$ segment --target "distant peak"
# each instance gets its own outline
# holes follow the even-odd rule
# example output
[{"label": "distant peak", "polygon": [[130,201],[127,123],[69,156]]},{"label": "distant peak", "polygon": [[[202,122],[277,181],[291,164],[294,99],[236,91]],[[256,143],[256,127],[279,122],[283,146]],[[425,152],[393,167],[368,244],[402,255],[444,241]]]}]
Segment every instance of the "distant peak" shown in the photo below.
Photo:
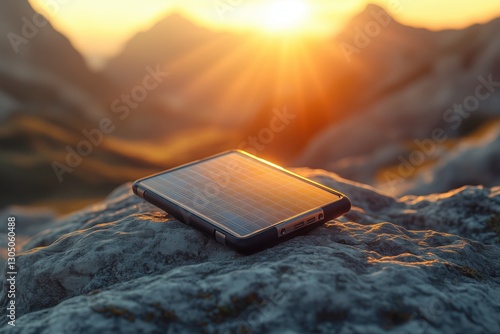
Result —
[{"label": "distant peak", "polygon": [[192,20],[183,14],[183,13],[175,11],[166,16],[162,21],[167,22],[174,24],[193,25],[193,24]]},{"label": "distant peak", "polygon": [[171,13],[158,22],[157,21],[156,27],[163,29],[167,29],[173,31],[179,30],[186,31],[201,30],[202,28],[196,24],[187,16],[186,16],[181,12],[176,11]]},{"label": "distant peak", "polygon": [[354,20],[359,21],[357,20],[364,21],[365,21],[373,19],[373,16],[376,15],[380,16],[383,15],[387,17],[392,17],[387,11],[386,9],[376,4],[370,3],[371,4],[367,4],[367,5],[363,11],[354,17]]},{"label": "distant peak", "polygon": [[184,15],[179,12],[175,11],[166,16],[165,19],[169,20],[182,21],[189,21]]},{"label": "distant peak", "polygon": [[364,12],[368,12],[372,10],[381,11],[379,10],[386,11],[384,8],[377,4],[372,3],[368,3],[370,4],[367,4],[364,10]]},{"label": "distant peak", "polygon": [[368,4],[361,12],[353,17],[347,25],[344,31],[347,32],[351,31],[353,27],[363,26],[372,21],[378,22],[380,24],[385,27],[391,22],[395,21],[393,17],[388,13],[386,9],[376,4]]}]

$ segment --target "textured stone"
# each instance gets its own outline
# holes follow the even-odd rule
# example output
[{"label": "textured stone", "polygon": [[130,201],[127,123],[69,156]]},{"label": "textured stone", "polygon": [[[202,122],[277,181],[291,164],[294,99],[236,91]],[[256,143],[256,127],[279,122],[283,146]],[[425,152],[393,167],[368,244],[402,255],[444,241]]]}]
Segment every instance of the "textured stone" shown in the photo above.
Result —
[{"label": "textured stone", "polygon": [[[318,170],[298,169],[298,173],[346,193],[354,204],[350,213],[305,235],[250,256],[245,256],[226,248],[133,195],[129,183],[119,188],[101,203],[54,222],[55,227],[33,237],[18,258],[16,327],[5,326],[6,317],[2,317],[2,328],[17,333],[97,333],[102,332],[144,333],[210,332],[228,333],[269,332],[381,333],[388,331],[402,333],[484,332],[497,333],[500,328],[500,251],[493,228],[500,218],[500,188],[465,187],[444,194],[415,197],[392,198],[364,185],[344,180],[333,174]],[[6,308],[4,284],[1,307]]]}]

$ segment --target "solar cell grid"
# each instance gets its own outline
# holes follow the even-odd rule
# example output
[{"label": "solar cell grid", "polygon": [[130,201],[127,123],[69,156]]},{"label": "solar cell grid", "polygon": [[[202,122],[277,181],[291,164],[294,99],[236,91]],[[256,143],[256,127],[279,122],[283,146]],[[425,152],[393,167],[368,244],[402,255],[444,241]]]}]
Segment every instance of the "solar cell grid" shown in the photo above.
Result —
[{"label": "solar cell grid", "polygon": [[301,180],[271,166],[238,152],[231,152],[147,179],[143,183],[146,188],[194,213],[207,218],[223,229],[239,237],[244,237],[287,219],[338,200],[340,197],[323,189]]}]

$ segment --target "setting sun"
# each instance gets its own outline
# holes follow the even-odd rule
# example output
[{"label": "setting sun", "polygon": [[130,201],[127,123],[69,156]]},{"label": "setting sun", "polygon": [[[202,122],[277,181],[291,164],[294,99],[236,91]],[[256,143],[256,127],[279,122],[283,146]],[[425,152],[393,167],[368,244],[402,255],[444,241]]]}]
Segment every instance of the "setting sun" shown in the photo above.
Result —
[{"label": "setting sun", "polygon": [[[69,1],[55,0],[29,0],[32,5],[46,16],[54,27],[70,37],[72,44],[83,53],[94,68],[102,68],[108,59],[118,54],[127,41],[139,31],[147,31],[156,23],[174,12],[180,13],[199,25],[209,29],[237,32],[252,30],[272,34],[294,33],[293,35],[306,35],[327,38],[333,36],[343,28],[355,14],[361,12],[369,0],[342,1],[338,0],[253,0],[249,1],[223,0],[204,1],[194,0],[176,0],[166,1],[160,0],[122,1],[76,0]],[[497,16],[500,11],[500,1],[478,0],[475,6],[470,6],[469,2],[458,2],[450,0],[442,0],[433,5],[437,10],[429,12],[427,2],[380,0],[374,2],[386,7],[398,22],[415,26],[421,26],[429,29],[462,28],[473,23],[487,22]]]},{"label": "setting sun", "polygon": [[272,31],[278,31],[291,30],[297,28],[306,20],[309,15],[310,10],[306,2],[301,0],[277,0],[267,5],[264,9],[265,14],[262,17],[262,24],[268,29]]}]

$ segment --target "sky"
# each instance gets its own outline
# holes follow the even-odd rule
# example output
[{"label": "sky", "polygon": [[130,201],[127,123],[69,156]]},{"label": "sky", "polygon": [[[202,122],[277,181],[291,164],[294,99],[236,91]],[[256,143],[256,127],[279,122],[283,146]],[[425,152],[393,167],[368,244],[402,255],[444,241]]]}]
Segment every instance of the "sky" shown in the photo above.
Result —
[{"label": "sky", "polygon": [[199,23],[214,29],[243,30],[253,29],[272,34],[282,34],[286,33],[330,36],[341,29],[353,15],[361,11],[369,3],[376,3],[387,9],[396,19],[405,24],[437,30],[448,28],[462,28],[475,23],[483,23],[500,16],[500,1],[496,0],[389,0],[351,0],[347,1],[331,0],[103,0],[29,0],[35,9],[45,14],[56,28],[70,38],[75,47],[86,56],[92,66],[97,68],[103,64],[106,59],[119,53],[124,44],[136,33],[148,29],[171,12],[179,12]]}]

